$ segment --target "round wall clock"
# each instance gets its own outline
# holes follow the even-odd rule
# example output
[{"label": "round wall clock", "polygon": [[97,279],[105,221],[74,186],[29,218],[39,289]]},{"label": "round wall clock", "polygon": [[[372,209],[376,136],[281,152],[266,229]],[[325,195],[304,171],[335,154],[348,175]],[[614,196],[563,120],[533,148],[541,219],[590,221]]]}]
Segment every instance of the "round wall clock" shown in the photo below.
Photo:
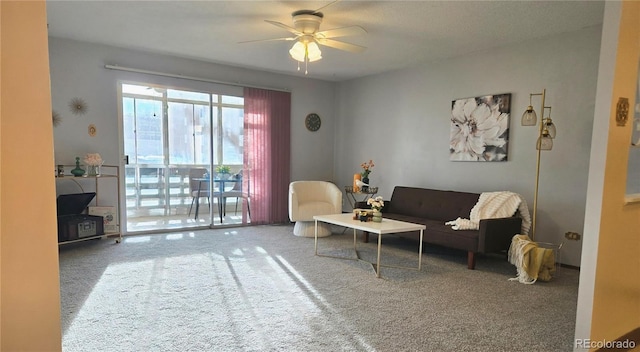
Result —
[{"label": "round wall clock", "polygon": [[306,116],[305,123],[306,128],[310,131],[316,131],[320,129],[321,124],[321,120],[319,115],[315,113],[311,113]]}]

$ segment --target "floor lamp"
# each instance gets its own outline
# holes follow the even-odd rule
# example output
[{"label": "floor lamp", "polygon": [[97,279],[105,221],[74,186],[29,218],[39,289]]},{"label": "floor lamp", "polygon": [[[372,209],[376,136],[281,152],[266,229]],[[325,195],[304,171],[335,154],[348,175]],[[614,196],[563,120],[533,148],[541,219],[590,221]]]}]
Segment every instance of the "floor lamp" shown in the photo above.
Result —
[{"label": "floor lamp", "polygon": [[[551,150],[553,146],[553,140],[556,135],[556,128],[551,119],[551,106],[545,106],[546,90],[545,88],[541,93],[530,93],[530,103],[526,110],[522,115],[521,124],[523,126],[539,126],[538,131],[538,136],[536,144],[537,155],[536,166],[536,173],[532,220],[531,233],[530,238],[534,242],[536,226],[537,208],[537,203],[539,183],[541,152],[543,150]],[[541,120],[538,125],[537,116],[535,110],[533,109],[531,101],[533,96],[541,96]],[[549,111],[547,117],[545,117],[545,111]]]}]

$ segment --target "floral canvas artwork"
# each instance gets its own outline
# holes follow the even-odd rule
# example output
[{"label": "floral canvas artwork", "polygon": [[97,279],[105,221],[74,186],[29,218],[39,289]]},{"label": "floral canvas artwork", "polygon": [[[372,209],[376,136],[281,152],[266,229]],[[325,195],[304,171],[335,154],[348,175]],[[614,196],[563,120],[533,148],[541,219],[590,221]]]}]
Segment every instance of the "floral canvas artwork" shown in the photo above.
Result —
[{"label": "floral canvas artwork", "polygon": [[508,141],[511,94],[500,94],[460,99],[452,101],[450,140],[450,160],[455,161],[506,161],[508,153]]}]

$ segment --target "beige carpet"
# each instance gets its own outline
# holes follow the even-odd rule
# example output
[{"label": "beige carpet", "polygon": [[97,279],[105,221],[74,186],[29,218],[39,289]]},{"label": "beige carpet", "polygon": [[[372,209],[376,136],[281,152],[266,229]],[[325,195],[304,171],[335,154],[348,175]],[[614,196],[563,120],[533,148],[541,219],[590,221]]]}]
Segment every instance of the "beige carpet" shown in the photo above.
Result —
[{"label": "beige carpet", "polygon": [[[313,239],[292,236],[293,226],[261,226],[127,237],[120,245],[108,240],[96,240],[63,246],[60,250],[63,340],[63,351],[72,351],[572,351],[579,271],[564,268],[553,281],[526,285],[507,280],[517,272],[502,256],[479,256],[475,271],[466,270],[466,253],[429,246],[424,248],[422,272],[382,267],[382,278],[376,278],[370,265],[362,262],[313,256]],[[415,266],[417,262],[417,243],[392,236],[383,237],[382,263]],[[334,236],[319,239],[321,251],[348,256],[353,245],[351,232],[336,228]],[[376,240],[371,243],[358,243],[364,257],[374,261]]]}]

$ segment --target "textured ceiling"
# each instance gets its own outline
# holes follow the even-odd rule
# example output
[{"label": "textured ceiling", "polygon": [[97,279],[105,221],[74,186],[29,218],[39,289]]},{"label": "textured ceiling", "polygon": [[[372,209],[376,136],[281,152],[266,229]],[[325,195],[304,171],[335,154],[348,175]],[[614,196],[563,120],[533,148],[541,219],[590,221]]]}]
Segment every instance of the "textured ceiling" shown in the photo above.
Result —
[{"label": "textured ceiling", "polygon": [[397,69],[418,63],[445,59],[559,33],[573,31],[602,23],[604,5],[601,1],[337,1],[175,1],[68,1],[48,0],[47,9],[50,36],[138,49],[206,61],[293,75],[304,76],[304,68],[298,72],[296,63],[287,53],[293,42],[278,41],[238,44],[243,41],[291,36],[288,31],[263,21],[272,20],[292,26],[291,12],[303,9],[314,10],[329,4],[323,11],[324,17],[320,30],[356,25],[363,27],[368,34],[335,39],[367,47],[363,53],[351,53],[321,46],[323,60],[309,64],[308,77],[334,81],[340,81]]}]

